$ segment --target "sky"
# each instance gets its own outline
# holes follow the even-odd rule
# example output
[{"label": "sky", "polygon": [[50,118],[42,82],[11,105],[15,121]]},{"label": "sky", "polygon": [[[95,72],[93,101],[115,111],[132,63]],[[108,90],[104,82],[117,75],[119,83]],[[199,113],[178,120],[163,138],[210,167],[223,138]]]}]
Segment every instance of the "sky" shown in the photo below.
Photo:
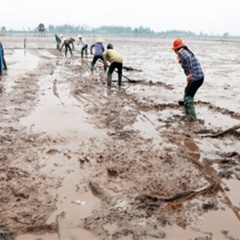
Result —
[{"label": "sky", "polygon": [[43,23],[47,27],[50,25],[58,26],[59,25],[69,24],[75,26],[80,26],[84,25],[92,27],[109,26],[126,26],[134,28],[142,26],[147,27],[156,32],[175,30],[191,31],[198,34],[203,33],[218,35],[222,35],[225,33],[235,36],[240,36],[240,27],[239,0],[202,0],[198,1],[190,0],[120,0],[118,1],[110,0],[15,0],[6,0],[1,2],[0,21],[0,28],[4,26],[8,30],[22,30],[35,29],[39,23]]}]

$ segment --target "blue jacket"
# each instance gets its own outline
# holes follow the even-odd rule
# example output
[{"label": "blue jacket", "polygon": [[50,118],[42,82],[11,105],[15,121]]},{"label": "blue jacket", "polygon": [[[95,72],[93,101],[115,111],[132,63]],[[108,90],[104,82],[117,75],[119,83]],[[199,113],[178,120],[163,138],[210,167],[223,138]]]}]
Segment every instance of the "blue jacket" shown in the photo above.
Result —
[{"label": "blue jacket", "polygon": [[102,56],[104,51],[105,51],[105,49],[102,43],[98,42],[97,42],[93,44],[92,44],[90,48],[93,49],[91,48],[95,48],[95,54],[93,55],[98,56]]}]

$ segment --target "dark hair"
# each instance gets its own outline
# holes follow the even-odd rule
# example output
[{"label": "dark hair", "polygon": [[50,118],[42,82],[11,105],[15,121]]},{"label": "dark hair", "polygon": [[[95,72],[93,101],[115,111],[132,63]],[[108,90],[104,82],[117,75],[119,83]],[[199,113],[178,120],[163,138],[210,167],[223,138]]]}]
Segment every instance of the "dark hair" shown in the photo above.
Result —
[{"label": "dark hair", "polygon": [[186,46],[181,47],[186,50],[192,54],[193,57],[194,55],[194,54],[191,50],[190,52],[189,48]]},{"label": "dark hair", "polygon": [[113,49],[113,46],[110,42],[107,46],[107,49]]}]

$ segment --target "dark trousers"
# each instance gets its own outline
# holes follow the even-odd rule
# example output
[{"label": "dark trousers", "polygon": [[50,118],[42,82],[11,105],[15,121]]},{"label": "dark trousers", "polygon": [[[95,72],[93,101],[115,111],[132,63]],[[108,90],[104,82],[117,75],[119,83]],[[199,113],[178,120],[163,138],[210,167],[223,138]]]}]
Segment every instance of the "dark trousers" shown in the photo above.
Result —
[{"label": "dark trousers", "polygon": [[81,56],[83,59],[83,52],[84,54],[84,51],[87,58],[88,49],[88,45],[85,45],[85,46],[81,48]]},{"label": "dark trousers", "polygon": [[115,69],[119,70],[118,71],[118,74],[122,74],[122,63],[114,62],[112,62],[109,68],[108,73],[111,74],[112,74]]},{"label": "dark trousers", "polygon": [[68,49],[69,51],[72,56],[72,50],[69,44],[65,43],[65,56],[67,56],[67,55]]},{"label": "dark trousers", "polygon": [[192,81],[190,80],[185,89],[185,96],[189,96],[193,98],[194,98],[195,95],[197,91],[201,86],[203,84],[204,78],[201,79],[196,81]]},{"label": "dark trousers", "polygon": [[[103,56],[101,55],[96,56],[96,54],[93,58],[92,62],[91,63],[91,70],[93,71],[95,65],[97,60],[100,59],[101,59],[103,63],[104,61]],[[105,72],[107,68],[105,67],[107,66],[104,66],[104,70]]]},{"label": "dark trousers", "polygon": [[116,62],[112,62],[109,68],[108,73],[108,86],[111,86],[112,74],[115,69],[119,70],[117,71],[118,73],[118,83],[119,87],[121,85],[122,75],[122,63]]}]

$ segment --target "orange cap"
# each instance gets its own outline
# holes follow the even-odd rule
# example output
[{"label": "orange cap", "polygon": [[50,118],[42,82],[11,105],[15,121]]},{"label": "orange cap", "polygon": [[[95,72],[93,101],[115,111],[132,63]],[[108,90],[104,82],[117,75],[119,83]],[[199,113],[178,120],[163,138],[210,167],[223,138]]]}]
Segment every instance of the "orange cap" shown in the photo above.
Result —
[{"label": "orange cap", "polygon": [[184,46],[185,46],[185,45],[182,40],[183,39],[177,38],[179,39],[174,40],[172,50],[176,50]]}]

